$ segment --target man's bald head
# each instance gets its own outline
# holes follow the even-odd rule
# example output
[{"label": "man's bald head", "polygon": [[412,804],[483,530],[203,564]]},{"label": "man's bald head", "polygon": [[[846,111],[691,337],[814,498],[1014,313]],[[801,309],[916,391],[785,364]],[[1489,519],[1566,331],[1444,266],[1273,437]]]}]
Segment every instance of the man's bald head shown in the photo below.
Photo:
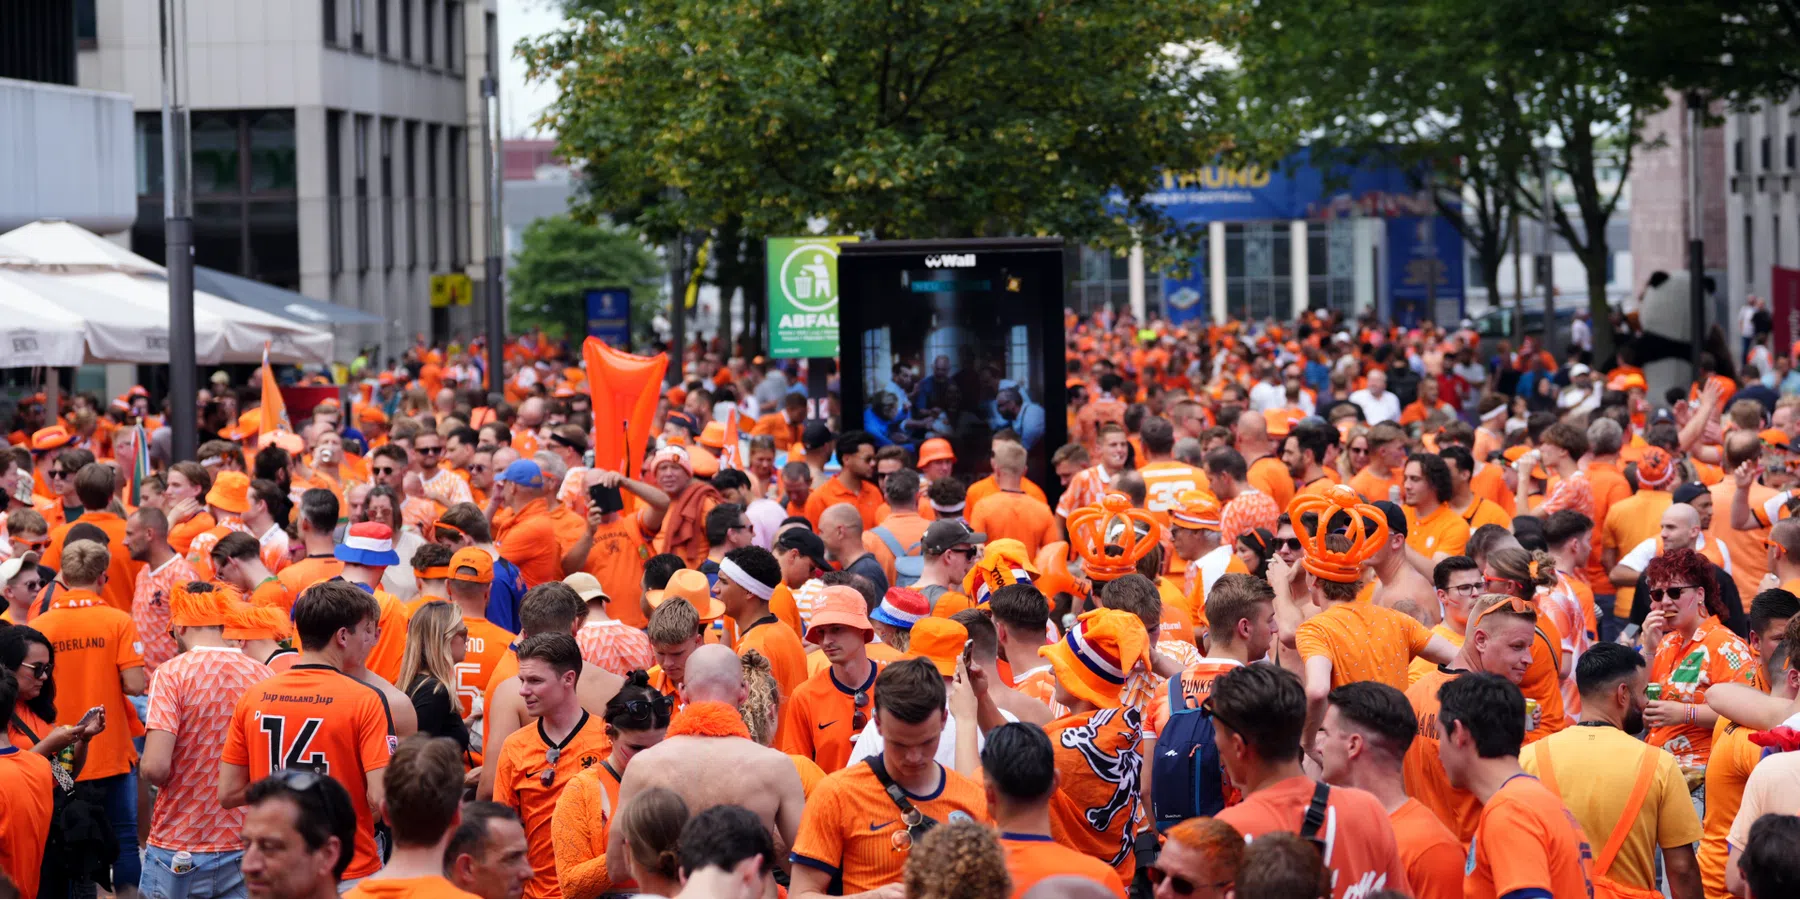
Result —
[{"label": "man's bald head", "polygon": [[1771,530],[1770,541],[1780,546],[1787,555],[1800,560],[1800,519],[1789,518],[1778,521]]},{"label": "man's bald head", "polygon": [[1671,505],[1664,513],[1661,520],[1660,534],[1665,552],[1670,549],[1695,547],[1702,530],[1700,513],[1693,507],[1684,503],[1676,503]]},{"label": "man's bald head", "polygon": [[1727,435],[1723,443],[1726,459],[1726,468],[1731,471],[1746,462],[1760,458],[1762,450],[1762,439],[1755,430],[1738,430]]},{"label": "man's bald head", "polygon": [[516,414],[516,421],[521,427],[534,428],[541,424],[545,417],[545,405],[541,397],[530,397],[521,403]]},{"label": "man's bald head", "polygon": [[687,660],[683,685],[681,690],[686,703],[709,702],[723,702],[735,707],[740,706],[745,696],[742,662],[737,654],[728,647],[718,644],[708,644],[695,649]]},{"label": "man's bald head", "polygon": [[823,532],[840,526],[847,527],[860,534],[862,526],[862,519],[861,514],[857,507],[849,503],[839,503],[826,508],[820,515],[820,527]]},{"label": "man's bald head", "polygon": [[1254,444],[1267,443],[1269,439],[1266,419],[1261,411],[1245,411],[1239,415],[1235,423],[1237,437],[1240,443],[1249,443]]}]

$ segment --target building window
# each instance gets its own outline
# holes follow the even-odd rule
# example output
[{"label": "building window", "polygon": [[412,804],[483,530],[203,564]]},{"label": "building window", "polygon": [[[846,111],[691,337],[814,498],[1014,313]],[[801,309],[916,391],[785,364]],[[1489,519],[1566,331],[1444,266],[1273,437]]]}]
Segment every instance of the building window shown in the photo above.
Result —
[{"label": "building window", "polygon": [[97,47],[97,23],[96,0],[75,0],[75,33],[79,49],[93,49]]},{"label": "building window", "polygon": [[1354,222],[1343,219],[1334,219],[1327,222],[1309,222],[1307,232],[1308,306],[1312,309],[1338,310],[1347,313],[1353,312],[1354,303],[1354,277],[1355,265]]},{"label": "building window", "polygon": [[1760,166],[1762,170],[1766,171],[1771,168],[1771,156],[1772,138],[1766,134],[1760,139],[1759,146]]},{"label": "building window", "polygon": [[381,197],[383,256],[382,263],[384,268],[391,270],[396,262],[395,235],[399,209],[394,202],[394,177],[393,154],[396,123],[392,118],[381,121],[380,136]]},{"label": "building window", "polygon": [[338,44],[338,0],[321,0],[322,24],[322,31],[325,44]]},{"label": "building window", "polygon": [[434,65],[435,42],[434,31],[434,9],[437,0],[423,0],[422,11],[423,46],[424,64],[428,66]]},{"label": "building window", "polygon": [[413,27],[412,18],[413,4],[412,0],[399,0],[399,26],[401,42],[401,58],[410,63],[413,58]]},{"label": "building window", "polygon": [[1227,223],[1226,229],[1226,318],[1242,321],[1290,318],[1292,299],[1291,274],[1291,232],[1286,222],[1260,222],[1256,223]]},{"label": "building window", "polygon": [[375,12],[377,20],[377,42],[378,52],[385,57],[390,54],[390,40],[389,5],[388,0],[376,0]]},{"label": "building window", "polygon": [[[196,143],[194,155],[195,179],[194,252],[196,263],[284,287],[299,287],[299,235],[296,192],[296,151],[294,117],[292,110],[228,110],[194,112],[191,127],[196,139],[205,138],[204,150]],[[132,234],[133,245],[144,255],[162,263],[165,243],[160,148],[162,132],[161,113],[149,112],[137,116],[140,214]],[[333,131],[328,113],[328,135]]]},{"label": "building window", "polygon": [[369,177],[368,167],[370,116],[360,115],[355,117],[353,140],[356,232],[355,236],[358,272],[366,272],[370,269]]},{"label": "building window", "polygon": [[1755,271],[1756,267],[1754,249],[1754,225],[1752,216],[1746,215],[1743,220],[1746,284],[1750,290],[1754,290],[1756,279]]},{"label": "building window", "polygon": [[439,242],[438,224],[440,211],[438,207],[439,187],[439,139],[442,126],[435,124],[426,125],[426,212],[424,233],[427,250],[427,259],[430,271],[434,273],[439,272]]},{"label": "building window", "polygon": [[493,13],[485,13],[484,18],[484,38],[485,72],[489,74],[497,74],[498,68],[498,47],[497,16]]},{"label": "building window", "polygon": [[1744,170],[1744,166],[1743,143],[1742,139],[1734,139],[1732,143],[1733,173],[1742,173]]},{"label": "building window", "polygon": [[1778,267],[1782,264],[1780,255],[1781,237],[1781,220],[1779,215],[1775,215],[1772,219],[1771,228],[1771,264]]},{"label": "building window", "polygon": [[447,166],[450,256],[450,272],[461,270],[465,258],[463,254],[467,212],[462,201],[464,151],[463,128],[447,127],[446,134]]},{"label": "building window", "polygon": [[408,269],[417,266],[418,256],[417,201],[416,177],[419,123],[407,122],[404,127],[405,139],[403,163],[404,171],[404,205],[407,211],[406,225],[407,243],[405,262]]},{"label": "building window", "polygon": [[1790,132],[1785,138],[1785,164],[1787,169],[1792,170],[1796,167],[1796,135]]},{"label": "building window", "polygon": [[351,34],[351,42],[352,48],[359,51],[364,49],[364,0],[350,0]]},{"label": "building window", "polygon": [[343,271],[342,182],[342,124],[345,113],[334,111],[326,111],[326,155],[330,273],[335,276]]},{"label": "building window", "polygon": [[459,46],[461,32],[462,6],[458,0],[450,0],[445,5],[444,48],[444,63],[446,68],[460,75],[463,69],[462,59],[464,55]]}]

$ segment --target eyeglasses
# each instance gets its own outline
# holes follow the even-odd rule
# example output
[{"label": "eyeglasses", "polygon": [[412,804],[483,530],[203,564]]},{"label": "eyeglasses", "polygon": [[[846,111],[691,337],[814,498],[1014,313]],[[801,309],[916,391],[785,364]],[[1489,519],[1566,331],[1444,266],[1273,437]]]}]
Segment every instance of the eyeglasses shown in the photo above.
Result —
[{"label": "eyeglasses", "polygon": [[859,733],[866,727],[868,720],[868,715],[863,708],[870,703],[870,697],[867,691],[858,690],[853,696],[854,709],[852,722],[854,731]]},{"label": "eyeglasses", "polygon": [[1480,611],[1471,619],[1466,627],[1465,633],[1472,633],[1482,619],[1489,614],[1504,608],[1515,614],[1536,616],[1537,611],[1535,605],[1530,602],[1520,598],[1512,597],[1507,602],[1497,603]]},{"label": "eyeglasses", "polygon": [[1165,869],[1155,866],[1146,866],[1145,873],[1153,891],[1167,881],[1174,895],[1190,896],[1203,888],[1211,888],[1217,893],[1232,885],[1232,881],[1217,882],[1205,885],[1199,885],[1186,878],[1175,875]]},{"label": "eyeglasses", "polygon": [[398,469],[394,467],[371,467],[371,472],[376,475],[381,476],[390,476],[396,473]]},{"label": "eyeglasses", "polygon": [[25,663],[20,666],[20,669],[30,671],[34,677],[41,681],[47,679],[52,675],[54,668],[54,662],[45,662],[43,663]]},{"label": "eyeglasses", "polygon": [[1652,603],[1661,602],[1665,597],[1672,602],[1676,602],[1680,600],[1683,593],[1687,591],[1700,589],[1699,586],[1688,585],[1690,586],[1673,586],[1665,588],[1652,588],[1647,591],[1647,595]]},{"label": "eyeglasses", "polygon": [[1450,585],[1446,590],[1447,593],[1474,596],[1480,594],[1484,585],[1480,582],[1471,582],[1471,583],[1460,585]]}]

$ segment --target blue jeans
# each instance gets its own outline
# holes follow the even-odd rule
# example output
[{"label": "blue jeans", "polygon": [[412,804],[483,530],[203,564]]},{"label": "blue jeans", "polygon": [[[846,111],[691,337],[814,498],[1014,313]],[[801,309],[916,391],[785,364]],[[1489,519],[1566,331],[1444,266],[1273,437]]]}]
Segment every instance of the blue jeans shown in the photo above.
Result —
[{"label": "blue jeans", "polygon": [[119,854],[113,866],[114,885],[131,885],[140,883],[142,871],[138,850],[137,817],[137,777],[135,771],[123,774],[77,783],[77,790],[87,799],[101,807],[115,833],[119,846]]},{"label": "blue jeans", "polygon": [[217,852],[192,852],[192,869],[179,875],[172,870],[176,851],[149,845],[145,850],[143,870],[139,884],[142,896],[148,898],[193,898],[197,900],[212,898],[245,898],[247,894],[240,867],[243,854],[241,850]]}]

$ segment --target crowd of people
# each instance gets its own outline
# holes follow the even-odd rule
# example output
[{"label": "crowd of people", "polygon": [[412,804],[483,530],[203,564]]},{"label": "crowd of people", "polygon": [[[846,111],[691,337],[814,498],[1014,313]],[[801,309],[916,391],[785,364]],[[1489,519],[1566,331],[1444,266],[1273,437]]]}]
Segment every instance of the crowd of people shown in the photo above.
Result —
[{"label": "crowd of people", "polygon": [[[224,376],[199,393],[199,453],[181,460],[147,390],[50,411],[26,397],[0,471],[7,504],[0,539],[0,889],[21,897],[1130,897],[1768,897],[1800,894],[1800,495],[1794,492],[1800,389],[1712,361],[1695,386],[1655,398],[1633,364],[1483,347],[1467,330],[1389,328],[1310,315],[1288,326],[1182,328],[1107,316],[1069,318],[1067,435],[1034,483],[1026,445],[1060,429],[1021,434],[1001,415],[980,458],[920,417],[899,440],[808,412],[804,372],[714,344],[680,348],[643,457],[615,471],[596,465],[588,377],[569,350],[538,338],[508,346],[504,390],[488,393],[465,348],[411,351],[378,372],[364,360],[339,398],[303,410]],[[952,372],[895,376],[914,403]]]}]

